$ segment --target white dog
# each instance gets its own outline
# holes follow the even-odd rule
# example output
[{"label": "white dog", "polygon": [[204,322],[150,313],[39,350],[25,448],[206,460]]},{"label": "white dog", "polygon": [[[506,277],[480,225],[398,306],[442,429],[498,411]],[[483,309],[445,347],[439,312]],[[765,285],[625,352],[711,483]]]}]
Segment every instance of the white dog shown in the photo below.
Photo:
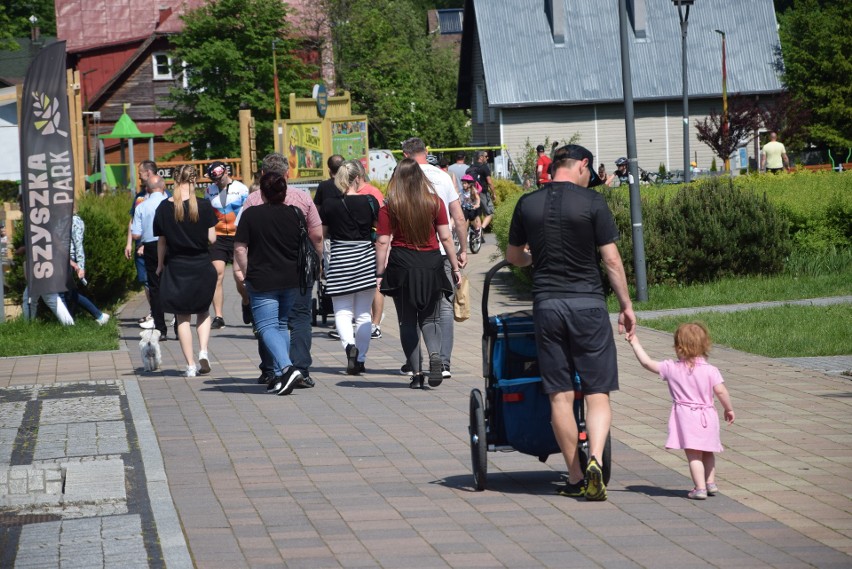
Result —
[{"label": "white dog", "polygon": [[139,343],[145,371],[151,372],[159,369],[161,362],[161,350],[159,344],[159,339],[161,335],[161,331],[154,329],[147,329],[140,332],[141,339]]}]

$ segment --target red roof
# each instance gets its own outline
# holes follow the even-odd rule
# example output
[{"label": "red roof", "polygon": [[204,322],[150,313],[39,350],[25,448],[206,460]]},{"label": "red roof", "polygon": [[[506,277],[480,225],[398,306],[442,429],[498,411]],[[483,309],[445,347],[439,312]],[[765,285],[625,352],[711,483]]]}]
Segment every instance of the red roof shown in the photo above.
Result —
[{"label": "red roof", "polygon": [[[55,0],[57,35],[58,39],[67,41],[66,48],[70,52],[124,42],[131,39],[145,38],[155,31],[164,33],[179,32],[184,25],[179,16],[186,10],[193,9],[205,4],[207,0],[162,0],[155,2],[148,0]],[[300,19],[298,12],[310,4],[309,0],[288,0],[291,10],[289,19],[297,27]]]}]

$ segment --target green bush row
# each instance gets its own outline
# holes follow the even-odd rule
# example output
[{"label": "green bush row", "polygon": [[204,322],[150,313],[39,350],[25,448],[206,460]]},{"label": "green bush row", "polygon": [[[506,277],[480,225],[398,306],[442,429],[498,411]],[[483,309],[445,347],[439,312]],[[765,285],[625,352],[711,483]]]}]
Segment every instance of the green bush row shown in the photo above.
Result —
[{"label": "green bush row", "polygon": [[[136,286],[134,262],[126,259],[123,252],[127,234],[131,198],[125,194],[111,194],[101,197],[89,194],[78,201],[78,211],[85,224],[84,245],[86,256],[86,277],[88,285],[84,292],[97,306],[104,307],[122,299],[130,289]],[[17,258],[7,277],[8,295],[20,303],[25,285],[23,258]],[[18,222],[13,240],[15,248],[23,244],[23,224]]]},{"label": "green bush row", "polygon": [[[852,250],[852,174],[798,172],[793,174],[777,176],[742,176],[733,180],[726,177],[702,178],[687,186],[641,186],[646,267],[648,284],[684,284],[713,281],[721,277],[779,273],[795,249],[798,259],[831,251]],[[621,235],[619,246],[628,274],[633,278],[633,241],[628,189],[621,187],[601,190],[612,210]],[[515,184],[514,189],[507,188],[496,212],[493,226],[499,247],[505,251],[512,212],[523,190]],[[798,187],[802,188],[794,200],[792,191]]]},{"label": "green bush row", "polygon": [[19,189],[19,185],[18,182],[6,180],[0,180],[0,202],[17,202]]}]

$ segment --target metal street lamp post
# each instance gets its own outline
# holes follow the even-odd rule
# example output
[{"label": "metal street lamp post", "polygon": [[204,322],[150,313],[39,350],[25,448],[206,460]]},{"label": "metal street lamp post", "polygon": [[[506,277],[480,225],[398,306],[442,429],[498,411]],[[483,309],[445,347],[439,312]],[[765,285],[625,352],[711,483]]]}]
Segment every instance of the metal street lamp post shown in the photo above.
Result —
[{"label": "metal street lamp post", "polygon": [[690,8],[695,0],[672,0],[677,7],[681,26],[682,52],[683,114],[683,151],[684,173],[684,182],[691,182],[691,172],[689,150],[689,121],[688,102],[687,49],[687,30]]},{"label": "metal street lamp post", "polygon": [[[728,111],[727,98],[726,75],[726,35],[724,31],[716,29],[715,32],[721,35],[722,39],[722,91],[723,103],[722,126],[722,132],[723,140],[727,140],[729,133]],[[725,156],[725,170],[730,172],[730,158]]]}]

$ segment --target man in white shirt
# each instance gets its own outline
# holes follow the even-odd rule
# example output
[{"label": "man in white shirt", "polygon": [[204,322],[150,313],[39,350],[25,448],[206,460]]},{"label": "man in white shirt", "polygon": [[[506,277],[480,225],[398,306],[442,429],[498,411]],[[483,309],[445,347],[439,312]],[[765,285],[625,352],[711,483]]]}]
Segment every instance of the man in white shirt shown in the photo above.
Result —
[{"label": "man in white shirt", "polygon": [[789,160],[786,151],[785,146],[781,143],[777,141],[777,134],[774,132],[770,132],[770,141],[762,147],[762,162],[761,167],[768,172],[777,173],[782,171],[782,169],[789,169]]},{"label": "man in white shirt", "polygon": [[[405,157],[415,160],[420,165],[423,172],[432,185],[435,192],[443,202],[448,212],[448,218],[452,219],[460,244],[460,251],[457,256],[459,267],[463,268],[466,264],[467,232],[467,224],[460,204],[458,191],[449,175],[438,167],[427,163],[427,149],[422,139],[415,137],[407,140],[402,144],[402,150]],[[440,322],[442,337],[441,355],[442,363],[442,375],[444,379],[451,378],[450,368],[453,340],[453,332],[454,320],[452,299],[443,297],[440,310]],[[452,268],[439,241],[439,245],[444,256],[444,266],[449,282],[454,282],[452,275]]]}]

